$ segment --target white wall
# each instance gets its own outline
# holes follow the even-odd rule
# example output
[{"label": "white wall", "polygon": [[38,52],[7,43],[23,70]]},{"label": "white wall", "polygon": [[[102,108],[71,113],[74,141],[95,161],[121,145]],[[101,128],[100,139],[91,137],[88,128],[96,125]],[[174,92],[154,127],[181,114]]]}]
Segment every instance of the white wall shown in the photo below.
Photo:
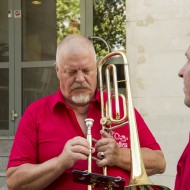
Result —
[{"label": "white wall", "polygon": [[165,156],[167,163],[167,168],[164,174],[151,177],[152,181],[156,184],[161,184],[173,189],[175,179],[177,162],[188,140],[188,134],[190,130],[190,110],[184,105],[183,82],[177,75],[180,68],[186,62],[186,58],[184,54],[190,43],[190,0],[126,0],[126,12],[127,20],[126,24],[127,30],[127,54],[130,67],[131,82],[135,106],[140,112],[151,130],[160,144]]}]

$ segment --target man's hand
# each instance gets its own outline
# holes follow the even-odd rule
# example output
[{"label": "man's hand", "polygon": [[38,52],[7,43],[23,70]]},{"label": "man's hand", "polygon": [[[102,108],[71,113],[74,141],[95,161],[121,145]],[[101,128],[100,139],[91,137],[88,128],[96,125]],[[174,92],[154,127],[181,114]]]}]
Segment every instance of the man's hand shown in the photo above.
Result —
[{"label": "man's hand", "polygon": [[64,147],[63,152],[59,155],[58,159],[64,164],[65,169],[67,169],[71,167],[79,160],[87,160],[89,153],[90,155],[90,150],[91,148],[88,142],[85,138],[78,136],[79,137],[75,137],[72,139],[68,140]]},{"label": "man's hand", "polygon": [[118,147],[117,143],[114,138],[111,137],[110,134],[105,131],[101,131],[102,137],[102,139],[98,140],[96,144],[95,143],[95,148],[98,153],[97,152],[97,157],[101,159],[97,164],[100,167],[108,166],[112,166],[116,165],[117,162],[119,157],[119,145]]}]

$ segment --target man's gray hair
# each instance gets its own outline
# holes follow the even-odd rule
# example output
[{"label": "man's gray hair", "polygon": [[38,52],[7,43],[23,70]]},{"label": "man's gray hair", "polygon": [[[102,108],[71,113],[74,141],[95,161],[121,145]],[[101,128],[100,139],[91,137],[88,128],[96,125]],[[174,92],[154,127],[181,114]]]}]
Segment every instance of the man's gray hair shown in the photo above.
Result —
[{"label": "man's gray hair", "polygon": [[68,50],[72,52],[78,51],[77,52],[82,48],[83,48],[83,45],[87,45],[88,47],[87,51],[92,51],[93,55],[94,53],[95,59],[95,63],[96,61],[96,55],[94,47],[91,41],[87,38],[80,34],[73,34],[66,36],[60,43],[57,47],[56,56],[56,62],[57,64],[60,63],[61,53],[63,50],[63,48],[68,51]]}]

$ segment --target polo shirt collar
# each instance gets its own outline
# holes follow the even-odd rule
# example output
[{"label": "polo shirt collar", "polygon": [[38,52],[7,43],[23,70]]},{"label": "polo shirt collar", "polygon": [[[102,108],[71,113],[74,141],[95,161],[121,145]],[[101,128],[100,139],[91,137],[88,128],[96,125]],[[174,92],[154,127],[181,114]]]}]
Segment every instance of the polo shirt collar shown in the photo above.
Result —
[{"label": "polo shirt collar", "polygon": [[[66,106],[67,106],[67,103],[66,103],[64,98],[61,92],[60,87],[57,92],[58,93],[56,93],[53,95],[52,100],[50,103],[51,110],[53,110],[56,106],[56,105],[60,104]],[[94,103],[96,102],[100,104],[101,103],[100,98],[100,94],[98,89],[96,89],[95,92],[95,96],[91,101],[90,103]]]}]

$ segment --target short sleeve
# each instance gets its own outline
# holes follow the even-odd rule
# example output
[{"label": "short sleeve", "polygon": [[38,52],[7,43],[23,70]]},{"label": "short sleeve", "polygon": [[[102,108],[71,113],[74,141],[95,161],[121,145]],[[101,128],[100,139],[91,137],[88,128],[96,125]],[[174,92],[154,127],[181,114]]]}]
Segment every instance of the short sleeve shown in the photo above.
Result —
[{"label": "short sleeve", "polygon": [[27,108],[20,121],[18,127],[15,137],[10,156],[7,168],[17,166],[26,163],[30,163],[35,164],[37,161],[37,127],[36,114],[34,110],[35,104],[33,104]]},{"label": "short sleeve", "polygon": [[159,150],[161,149],[155,138],[150,130],[146,124],[144,120],[136,109],[135,110],[136,120],[137,124],[139,137],[140,145],[141,147],[145,147],[155,150]]}]

